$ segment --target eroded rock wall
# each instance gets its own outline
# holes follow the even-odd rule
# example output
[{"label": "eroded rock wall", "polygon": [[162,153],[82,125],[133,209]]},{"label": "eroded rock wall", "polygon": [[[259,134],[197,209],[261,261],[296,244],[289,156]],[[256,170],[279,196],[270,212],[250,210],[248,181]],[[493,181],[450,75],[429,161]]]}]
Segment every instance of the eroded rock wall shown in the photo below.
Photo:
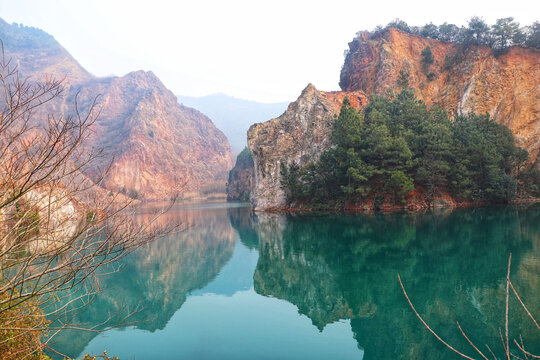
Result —
[{"label": "eroded rock wall", "polygon": [[255,176],[253,159],[249,151],[246,147],[238,156],[234,168],[230,171],[226,188],[227,196],[227,201],[242,201],[246,202],[250,200],[250,197],[253,186]]},{"label": "eroded rock wall", "polygon": [[[278,209],[286,207],[286,201],[285,194],[281,187],[281,165],[289,166],[293,163],[302,166],[319,158],[321,154],[331,146],[330,136],[333,128],[334,118],[338,113],[345,94],[341,92],[321,92],[310,83],[295,102],[291,103],[286,111],[279,117],[266,122],[252,125],[248,131],[248,145],[254,161],[255,179],[252,195],[252,202],[255,210],[265,210]],[[367,103],[367,97],[361,92],[353,92],[348,94],[352,104],[358,105]]]},{"label": "eroded rock wall", "polygon": [[[460,112],[481,114],[488,113],[496,121],[509,127],[515,135],[518,145],[529,151],[532,162],[539,164],[538,155],[540,151],[540,51],[531,48],[511,47],[504,53],[496,55],[488,46],[470,46],[466,48],[460,45],[421,37],[393,29],[389,29],[378,34],[362,33],[349,44],[350,50],[341,72],[340,85],[343,91],[363,91],[369,93],[385,94],[388,89],[395,90],[401,71],[409,73],[409,85],[418,97],[428,105],[439,104],[451,114]],[[426,47],[430,48],[434,59],[433,64],[426,66],[423,62],[422,52]],[[433,80],[428,79],[428,73],[433,73]]]}]

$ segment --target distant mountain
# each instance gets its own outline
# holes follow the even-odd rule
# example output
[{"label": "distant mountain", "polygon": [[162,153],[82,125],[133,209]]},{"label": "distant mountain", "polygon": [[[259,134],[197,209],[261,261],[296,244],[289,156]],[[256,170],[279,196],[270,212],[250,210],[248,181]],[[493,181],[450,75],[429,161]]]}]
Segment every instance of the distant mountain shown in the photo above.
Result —
[{"label": "distant mountain", "polygon": [[[75,94],[83,115],[97,96],[102,112],[94,125],[87,145],[105,150],[105,158],[101,167],[111,162],[110,171],[101,184],[107,190],[120,191],[131,197],[147,200],[161,200],[199,190],[205,185],[217,182],[225,184],[231,164],[231,150],[225,135],[215,127],[210,119],[194,109],[179,105],[175,95],[151,72],[137,71],[121,77],[98,78],[91,75],[50,35],[39,29],[7,23],[0,18],[0,39],[3,41],[6,57],[16,64],[21,75],[37,81],[49,76],[64,80],[64,96],[37,108],[32,120],[37,124],[51,114],[56,117],[74,115]],[[94,179],[98,168],[89,168],[82,172]]]},{"label": "distant mountain", "polygon": [[199,97],[191,97],[178,95],[178,101],[184,105],[196,108],[212,119],[217,128],[224,132],[228,139],[232,149],[233,153],[239,154],[247,144],[247,131],[250,126],[255,123],[267,121],[280,115],[287,109],[289,102],[271,103],[264,103],[236,98],[220,93]]}]

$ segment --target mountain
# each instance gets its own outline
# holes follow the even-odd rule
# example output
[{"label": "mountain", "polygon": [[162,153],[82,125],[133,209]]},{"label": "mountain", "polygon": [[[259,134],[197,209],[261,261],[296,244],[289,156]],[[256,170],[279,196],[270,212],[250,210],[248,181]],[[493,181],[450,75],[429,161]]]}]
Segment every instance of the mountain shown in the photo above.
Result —
[{"label": "mountain", "polygon": [[181,104],[199,109],[203,113],[211,118],[214,122],[217,128],[224,132],[230,143],[233,153],[238,154],[247,145],[246,134],[250,125],[257,122],[262,122],[280,115],[287,107],[288,103],[284,102],[278,103],[263,103],[247,100],[239,99],[223,94],[214,94],[200,97],[178,96],[178,100]]},{"label": "mountain", "polygon": [[[322,92],[309,85],[302,93],[296,102],[291,103],[285,113],[279,117],[264,123],[252,125],[248,132],[248,145],[254,161],[255,179],[252,194],[253,207],[257,210],[266,210],[284,208],[286,203],[285,194],[281,186],[282,175],[280,167],[295,164],[300,166],[317,161],[322,153],[332,145],[330,139],[335,117],[339,112],[343,98],[348,95],[353,106],[360,109],[368,105],[368,94],[386,94],[388,90],[395,92],[402,74],[408,74],[408,85],[419,99],[423,100],[428,106],[439,104],[450,114],[463,113],[489,114],[496,122],[508,126],[515,136],[517,144],[529,152],[531,165],[540,166],[540,52],[536,49],[514,46],[499,55],[486,46],[471,45],[466,46],[420,37],[391,28],[374,34],[362,33],[349,44],[350,49],[342,69],[340,82],[341,92]],[[426,66],[422,53],[428,46],[432,50],[433,62]]]},{"label": "mountain", "polygon": [[121,77],[98,78],[91,75],[50,35],[38,29],[7,23],[0,19],[0,37],[4,44],[6,58],[19,67],[20,74],[35,82],[50,76],[64,80],[65,91],[62,96],[39,108],[34,115],[34,121],[43,121],[47,115],[68,116],[76,114],[75,99],[81,114],[88,112],[93,101],[97,98],[100,115],[93,125],[92,133],[87,142],[87,146],[103,149],[105,155],[102,162],[84,170],[85,175],[95,179],[99,169],[110,164],[110,170],[101,185],[108,190],[119,191],[132,197],[147,200],[160,200],[197,190],[209,183],[226,182],[228,171],[231,167],[231,151],[226,136],[215,127],[210,119],[195,109],[180,105],[175,96],[152,72],[136,71]]},{"label": "mountain", "polygon": [[0,18],[0,36],[3,43],[6,59],[12,61],[12,65],[17,65],[20,72],[23,77],[43,78],[45,76],[51,76],[58,79],[64,79],[66,85],[82,83],[88,81],[93,77],[49,34],[37,28],[16,24],[9,24]]}]

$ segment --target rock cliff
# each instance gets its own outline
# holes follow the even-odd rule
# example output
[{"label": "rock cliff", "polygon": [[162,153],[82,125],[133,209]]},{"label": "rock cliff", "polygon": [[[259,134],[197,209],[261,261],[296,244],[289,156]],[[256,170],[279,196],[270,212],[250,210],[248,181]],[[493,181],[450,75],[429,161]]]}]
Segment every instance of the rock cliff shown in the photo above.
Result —
[{"label": "rock cliff", "polygon": [[333,128],[334,116],[338,114],[344,97],[348,95],[353,105],[358,107],[367,105],[367,98],[363,92],[351,92],[347,94],[343,92],[321,92],[310,83],[295,102],[291,103],[285,112],[277,118],[266,122],[252,125],[248,131],[248,145],[254,161],[255,177],[252,199],[255,210],[263,210],[283,208],[286,206],[285,195],[281,187],[281,164],[288,166],[293,163],[302,166],[312,161],[316,161],[322,153],[331,146],[330,135]]},{"label": "rock cliff", "polygon": [[[538,155],[540,151],[540,51],[532,48],[512,47],[505,52],[497,55],[487,46],[464,46],[421,37],[391,28],[378,34],[362,33],[349,44],[350,49],[341,72],[340,85],[343,91],[363,91],[369,94],[374,93],[383,94],[389,89],[395,88],[402,69],[409,74],[409,85],[414,91],[417,97],[428,105],[437,104],[443,107],[451,114],[459,112],[488,113],[496,121],[509,127],[515,135],[518,145],[529,151],[532,161],[540,166]],[[426,66],[423,61],[422,52],[426,47],[430,48],[434,59],[433,63]],[[426,75],[433,72],[431,81]]]},{"label": "rock cliff", "polygon": [[[337,92],[323,92],[310,85],[304,90],[296,102],[290,104],[286,112],[278,118],[252,126],[248,132],[248,145],[254,159],[255,179],[252,200],[255,210],[269,210],[286,207],[285,196],[280,183],[281,178],[280,171],[281,164],[289,165],[295,163],[301,166],[318,159],[322,152],[331,146],[330,139],[334,118],[338,112],[344,97],[348,95],[354,108],[364,108],[368,101],[367,94],[384,94],[389,90],[397,91],[401,70],[409,74],[408,82],[415,94],[429,106],[437,103],[451,114],[460,112],[489,113],[496,121],[509,127],[515,135],[518,145],[529,151],[532,163],[540,168],[540,51],[531,48],[513,47],[504,53],[496,55],[487,46],[470,46],[466,48],[459,45],[421,37],[392,29],[374,34],[362,33],[349,44],[350,49],[341,72],[340,85],[343,91]],[[429,46],[434,58],[432,64],[424,64],[422,51]]]},{"label": "rock cliff", "polygon": [[84,174],[95,179],[99,169],[111,165],[108,175],[100,185],[109,190],[120,191],[131,197],[147,200],[168,199],[188,191],[195,191],[208,183],[219,181],[225,183],[231,164],[230,146],[224,134],[216,128],[210,119],[194,109],[179,105],[176,97],[152,72],[136,71],[120,77],[96,78],[90,74],[50,35],[38,29],[8,24],[0,19],[0,38],[4,43],[6,55],[18,68],[23,77],[29,77],[30,81],[40,80],[48,76],[64,80],[64,95],[40,107],[34,115],[34,121],[41,121],[50,113],[57,117],[74,115],[75,95],[82,115],[88,110],[93,100],[97,97],[100,115],[94,125],[87,145],[104,150],[105,154],[102,163],[86,169]]},{"label": "rock cliff", "polygon": [[227,201],[249,201],[250,199],[251,191],[253,187],[254,175],[254,166],[253,159],[247,147],[238,155],[234,168],[230,171],[226,188],[227,196]]}]

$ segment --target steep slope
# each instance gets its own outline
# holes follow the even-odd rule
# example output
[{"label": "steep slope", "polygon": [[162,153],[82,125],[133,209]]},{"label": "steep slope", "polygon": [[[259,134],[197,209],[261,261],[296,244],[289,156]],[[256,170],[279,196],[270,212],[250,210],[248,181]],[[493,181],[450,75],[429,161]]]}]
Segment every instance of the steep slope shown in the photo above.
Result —
[{"label": "steep slope", "polygon": [[249,201],[255,175],[254,174],[254,165],[252,156],[247,147],[238,155],[234,168],[229,173],[226,189],[227,195],[227,201]]},{"label": "steep slope", "polygon": [[13,65],[17,65],[20,72],[23,77],[32,77],[39,80],[45,76],[51,76],[58,79],[65,79],[65,84],[75,84],[84,82],[90,80],[92,77],[53,37],[40,29],[14,24],[10,25],[0,18],[0,36],[4,46],[6,60],[11,60]]},{"label": "steep slope", "polygon": [[180,103],[197,109],[212,119],[217,128],[224,132],[230,143],[233,153],[239,154],[246,145],[246,133],[250,125],[256,122],[261,122],[278,116],[285,111],[288,105],[286,102],[280,103],[263,103],[247,100],[239,99],[223,94],[215,94],[211,95],[199,97],[177,96]]},{"label": "steep slope", "polygon": [[330,135],[333,128],[334,116],[338,114],[344,97],[349,95],[352,105],[358,107],[366,105],[368,100],[363,92],[353,92],[346,94],[342,92],[325,92],[319,91],[310,83],[295,102],[291,103],[285,113],[275,119],[262,123],[252,125],[248,131],[248,146],[253,157],[255,172],[255,181],[252,196],[252,200],[255,210],[276,209],[286,207],[285,194],[281,187],[281,164],[288,165],[295,163],[301,166],[318,159],[321,154],[331,146]]},{"label": "steep slope", "polygon": [[109,174],[100,185],[109,190],[120,191],[130,196],[147,200],[168,199],[188,191],[195,191],[205,184],[217,181],[226,182],[228,170],[232,167],[230,147],[224,134],[216,128],[210,119],[196,110],[179,105],[176,98],[153,73],[140,71],[130,73],[122,77],[96,78],[83,69],[51,36],[38,29],[11,25],[0,20],[0,37],[4,42],[6,57],[18,65],[22,76],[38,81],[49,76],[64,79],[65,90],[63,96],[39,108],[34,117],[35,122],[43,121],[49,113],[57,117],[74,115],[75,96],[82,114],[88,111],[93,100],[97,98],[101,112],[87,144],[105,151],[105,156],[102,163],[85,170],[85,174],[95,179],[99,169],[111,165]]},{"label": "steep slope", "polygon": [[[340,85],[344,91],[363,91],[369,94],[374,93],[383,94],[389,89],[395,88],[401,71],[409,72],[409,86],[413,88],[417,96],[429,106],[433,104],[441,105],[451,114],[458,112],[489,113],[494,120],[509,127],[516,137],[518,144],[530,152],[532,161],[539,165],[540,137],[540,51],[531,48],[513,47],[503,54],[497,56],[486,46],[464,46],[416,36],[392,28],[377,34],[363,33],[348,44],[350,49],[341,72]],[[424,67],[422,52],[426,47],[430,47],[434,60],[433,64]],[[431,82],[427,75],[430,71],[435,75]]]},{"label": "steep slope", "polygon": [[84,84],[78,90],[82,99],[91,99],[99,95],[103,108],[95,127],[95,135],[90,140],[93,145],[106,150],[109,160],[114,159],[111,169],[103,184],[106,188],[149,199],[166,199],[178,193],[196,190],[206,183],[218,180],[225,181],[230,165],[230,150],[225,135],[213,126],[211,120],[196,110],[179,105],[173,93],[168,90],[152,72],[137,71],[118,78],[97,79]]}]

